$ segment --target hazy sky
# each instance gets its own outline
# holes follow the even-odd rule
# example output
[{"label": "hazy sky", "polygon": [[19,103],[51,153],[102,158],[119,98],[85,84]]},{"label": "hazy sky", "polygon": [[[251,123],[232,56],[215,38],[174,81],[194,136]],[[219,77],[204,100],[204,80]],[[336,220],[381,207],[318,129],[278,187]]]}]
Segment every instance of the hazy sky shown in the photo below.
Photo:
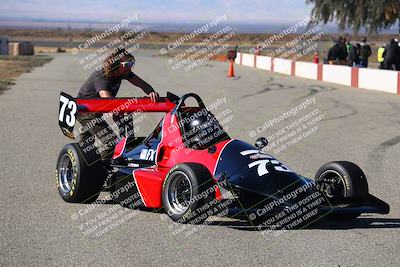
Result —
[{"label": "hazy sky", "polygon": [[0,0],[0,18],[8,18],[21,17],[41,19],[81,20],[102,21],[117,21],[129,16],[138,15],[139,21],[144,22],[202,22],[219,15],[227,14],[228,22],[249,23],[282,23],[295,22],[305,16],[310,14],[310,6],[306,5],[304,0],[221,0],[217,1],[205,0],[153,0],[68,0]]}]

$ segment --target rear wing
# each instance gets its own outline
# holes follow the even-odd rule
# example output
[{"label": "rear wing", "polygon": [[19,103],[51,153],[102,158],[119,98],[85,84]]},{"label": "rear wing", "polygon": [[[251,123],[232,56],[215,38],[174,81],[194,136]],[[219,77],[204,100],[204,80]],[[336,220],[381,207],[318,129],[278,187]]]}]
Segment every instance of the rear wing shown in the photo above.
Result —
[{"label": "rear wing", "polygon": [[60,102],[59,109],[59,125],[64,135],[74,140],[75,135],[73,130],[76,122],[76,117],[81,113],[109,113],[111,112],[115,114],[139,112],[169,112],[174,109],[179,98],[179,97],[169,92],[167,93],[167,97],[161,97],[157,99],[157,102],[152,102],[149,97],[129,98],[108,98],[110,99],[99,98],[91,99],[75,98],[61,91],[59,101]]}]

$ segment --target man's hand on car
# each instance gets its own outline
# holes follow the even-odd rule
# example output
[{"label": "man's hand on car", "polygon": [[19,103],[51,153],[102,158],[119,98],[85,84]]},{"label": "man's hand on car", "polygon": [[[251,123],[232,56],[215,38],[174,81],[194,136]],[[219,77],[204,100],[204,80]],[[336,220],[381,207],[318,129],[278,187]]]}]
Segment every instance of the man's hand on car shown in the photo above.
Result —
[{"label": "man's hand on car", "polygon": [[149,95],[152,101],[155,102],[156,102],[156,101],[159,96],[160,95],[156,92],[151,92]]}]

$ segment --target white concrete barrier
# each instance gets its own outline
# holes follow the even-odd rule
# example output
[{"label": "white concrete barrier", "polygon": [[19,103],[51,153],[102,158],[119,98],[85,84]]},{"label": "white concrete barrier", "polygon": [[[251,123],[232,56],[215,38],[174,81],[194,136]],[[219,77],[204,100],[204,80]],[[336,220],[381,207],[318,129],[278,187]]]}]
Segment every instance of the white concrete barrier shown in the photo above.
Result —
[{"label": "white concrete barrier", "polygon": [[328,82],[340,84],[348,86],[351,86],[351,76],[352,72],[350,67],[346,66],[330,65],[323,65],[323,69],[322,80]]},{"label": "white concrete barrier", "polygon": [[293,75],[298,77],[324,81],[343,85],[392,93],[400,95],[400,72],[395,71],[372,69],[368,69],[352,67],[336,65],[326,65],[307,62],[294,62],[290,60],[278,58],[272,58],[264,56],[256,56],[249,54],[238,53],[235,63],[270,71],[276,72],[288,75]]},{"label": "white concrete barrier", "polygon": [[270,71],[271,69],[272,63],[272,59],[271,57],[261,56],[257,56],[256,61],[256,68],[257,68]]},{"label": "white concrete barrier", "polygon": [[242,53],[237,53],[237,56],[235,60],[235,64],[241,64],[241,57]]},{"label": "white concrete barrier", "polygon": [[274,71],[280,73],[284,74],[291,75],[292,71],[292,62],[291,60],[276,58],[274,58]]},{"label": "white concrete barrier", "polygon": [[392,93],[397,93],[398,81],[398,71],[381,70],[371,69],[359,68],[359,76],[358,87],[362,88],[381,91]]},{"label": "white concrete barrier", "polygon": [[317,80],[318,78],[318,64],[306,62],[296,62],[295,65],[295,76],[311,79]]},{"label": "white concrete barrier", "polygon": [[242,54],[242,65],[247,66],[254,67],[254,55],[250,54]]}]

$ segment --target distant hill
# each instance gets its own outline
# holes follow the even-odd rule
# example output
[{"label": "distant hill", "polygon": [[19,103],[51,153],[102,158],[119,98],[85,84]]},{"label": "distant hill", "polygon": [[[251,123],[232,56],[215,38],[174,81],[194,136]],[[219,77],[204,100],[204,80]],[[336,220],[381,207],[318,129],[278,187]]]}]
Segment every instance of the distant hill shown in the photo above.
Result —
[{"label": "distant hill", "polygon": [[[41,19],[19,18],[0,18],[0,28],[25,29],[69,29],[82,30],[86,29],[103,30],[111,27],[120,22],[118,21],[106,21],[102,22],[90,21],[55,20]],[[213,33],[226,26],[227,25],[231,26],[236,33],[278,33],[291,26],[290,24],[222,24],[217,27],[210,28],[209,33]],[[189,33],[204,25],[200,23],[137,23],[143,26],[146,31],[151,32],[170,32]],[[326,33],[338,33],[337,25],[331,24],[321,26]],[[392,28],[381,32],[387,34],[396,33],[398,29],[396,26]],[[345,32],[351,33],[351,30],[346,30]],[[136,25],[132,24],[132,28]],[[364,31],[360,31],[361,34]]]}]

